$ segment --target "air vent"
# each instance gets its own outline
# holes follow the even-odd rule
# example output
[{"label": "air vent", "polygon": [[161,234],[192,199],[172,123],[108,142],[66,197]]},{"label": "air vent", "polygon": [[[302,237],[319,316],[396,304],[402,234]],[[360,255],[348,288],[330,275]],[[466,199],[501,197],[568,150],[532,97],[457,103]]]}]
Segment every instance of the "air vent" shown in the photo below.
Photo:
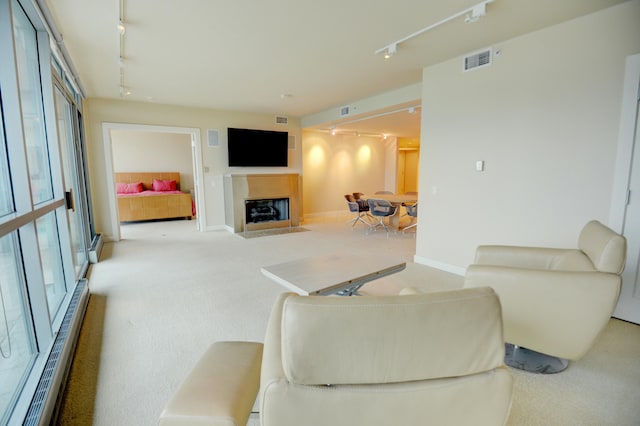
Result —
[{"label": "air vent", "polygon": [[295,135],[288,135],[288,149],[291,150],[295,150],[296,148],[296,140]]},{"label": "air vent", "polygon": [[339,116],[342,117],[349,116],[351,113],[351,107],[349,106],[343,106],[339,108]]},{"label": "air vent", "polygon": [[288,125],[288,117],[284,116],[276,116],[275,119],[275,123],[277,124],[284,125]]},{"label": "air vent", "polygon": [[464,71],[468,71],[482,67],[491,65],[492,61],[492,49],[487,49],[482,51],[466,56],[463,63]]}]

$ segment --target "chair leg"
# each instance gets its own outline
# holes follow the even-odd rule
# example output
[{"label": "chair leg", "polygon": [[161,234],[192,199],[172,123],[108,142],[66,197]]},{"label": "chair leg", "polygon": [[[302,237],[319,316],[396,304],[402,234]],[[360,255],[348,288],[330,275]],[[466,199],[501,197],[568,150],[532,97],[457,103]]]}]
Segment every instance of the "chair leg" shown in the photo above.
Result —
[{"label": "chair leg", "polygon": [[412,228],[417,227],[417,221],[413,221],[413,218],[412,221],[413,223],[403,228],[402,231],[403,233],[408,229]]},{"label": "chair leg", "polygon": [[387,216],[375,216],[373,217],[377,218],[377,222],[375,224],[371,225],[370,224],[370,229],[377,230],[378,227],[382,227],[385,229],[387,237],[388,239],[390,229],[388,225],[384,222],[385,217],[389,217]]},{"label": "chair leg", "polygon": [[369,227],[372,225],[365,220],[364,221],[363,215],[362,213],[358,213],[358,215],[354,218],[349,220],[352,224],[352,228],[354,228],[357,223],[360,222],[361,222]]}]

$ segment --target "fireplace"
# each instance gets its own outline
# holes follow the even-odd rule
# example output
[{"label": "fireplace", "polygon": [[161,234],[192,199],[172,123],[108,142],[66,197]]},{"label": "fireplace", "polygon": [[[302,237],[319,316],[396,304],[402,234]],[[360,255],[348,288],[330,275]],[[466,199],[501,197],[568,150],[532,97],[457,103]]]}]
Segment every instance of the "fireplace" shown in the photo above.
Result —
[{"label": "fireplace", "polygon": [[245,225],[275,221],[289,221],[289,198],[278,198],[275,199],[245,200]]},{"label": "fireplace", "polygon": [[225,223],[234,233],[264,229],[290,227],[297,227],[300,223],[300,211],[301,199],[299,191],[301,178],[298,174],[233,174],[224,176],[225,210]]}]

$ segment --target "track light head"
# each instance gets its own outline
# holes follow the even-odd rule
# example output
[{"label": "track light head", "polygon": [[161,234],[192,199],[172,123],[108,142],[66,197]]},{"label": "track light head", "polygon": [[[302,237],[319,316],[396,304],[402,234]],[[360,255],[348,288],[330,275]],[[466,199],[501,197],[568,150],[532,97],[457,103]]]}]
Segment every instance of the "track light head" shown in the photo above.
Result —
[{"label": "track light head", "polygon": [[126,28],[123,20],[120,20],[117,26],[118,32],[122,35],[124,35],[126,31]]},{"label": "track light head", "polygon": [[486,3],[480,3],[472,8],[471,13],[471,15],[467,14],[464,21],[466,23],[473,23],[478,21],[480,17],[485,16],[486,14]]},{"label": "track light head", "polygon": [[392,56],[397,52],[397,44],[393,43],[395,44],[388,45],[386,49],[384,58],[387,59],[388,59]]}]

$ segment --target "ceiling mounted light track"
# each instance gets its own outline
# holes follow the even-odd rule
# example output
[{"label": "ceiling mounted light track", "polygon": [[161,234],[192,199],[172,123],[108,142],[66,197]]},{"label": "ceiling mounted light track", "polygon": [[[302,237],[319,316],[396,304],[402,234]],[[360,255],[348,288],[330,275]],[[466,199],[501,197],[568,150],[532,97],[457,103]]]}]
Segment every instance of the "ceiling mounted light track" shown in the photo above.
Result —
[{"label": "ceiling mounted light track", "polygon": [[491,3],[495,0],[485,0],[469,8],[463,10],[435,23],[413,33],[403,38],[393,42],[373,52],[377,55],[384,52],[384,58],[388,59],[397,52],[398,45],[407,41],[424,33],[440,26],[450,21],[466,14],[464,21],[466,23],[472,23],[477,21],[482,16],[486,15],[486,8],[487,4]]},{"label": "ceiling mounted light track", "polygon": [[124,0],[119,0],[119,19],[117,27],[119,34],[119,57],[118,61],[120,74],[119,77],[119,93],[120,97],[128,96],[131,95],[131,90],[125,86],[125,73],[124,69],[126,65],[125,60],[125,35],[126,29],[125,25],[124,8]]}]

